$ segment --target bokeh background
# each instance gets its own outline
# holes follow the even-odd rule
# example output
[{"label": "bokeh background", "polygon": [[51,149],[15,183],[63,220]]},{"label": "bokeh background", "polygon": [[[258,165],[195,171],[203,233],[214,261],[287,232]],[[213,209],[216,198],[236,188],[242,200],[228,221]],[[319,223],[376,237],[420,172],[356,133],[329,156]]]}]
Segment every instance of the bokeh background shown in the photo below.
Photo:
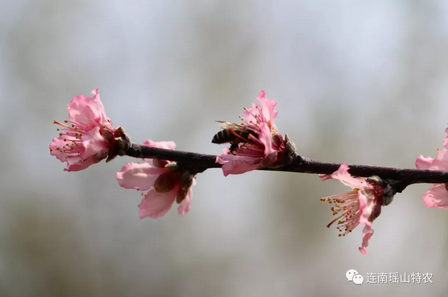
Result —
[{"label": "bokeh background", "polygon": [[[66,107],[72,97],[99,88],[106,110],[116,127],[123,126],[135,142],[175,140],[178,149],[219,155],[221,147],[209,143],[219,128],[216,120],[236,121],[262,90],[278,101],[278,129],[292,137],[300,154],[320,161],[413,168],[417,155],[435,156],[437,147],[441,147],[448,118],[448,1],[417,1],[116,1],[2,0],[0,14],[0,152],[0,296],[352,296],[362,294],[366,296],[446,296],[448,257],[448,211],[426,208],[421,197],[429,185],[412,186],[394,200],[374,223],[375,233],[368,248],[369,256],[360,255],[361,227],[345,238],[338,238],[336,229],[324,227],[332,218],[328,204],[320,202],[321,197],[349,190],[336,181],[321,182],[315,175],[266,172],[256,172],[224,178],[220,170],[210,170],[198,176],[190,213],[181,219],[174,208],[164,218],[139,220],[137,206],[141,199],[138,192],[120,188],[114,175],[130,158],[119,158],[108,164],[101,163],[81,172],[63,172],[65,165],[50,155],[48,145],[57,133],[52,121],[68,119]],[[345,279],[347,269],[355,269],[366,278],[366,273],[433,273],[433,284],[367,284],[356,286]]]}]

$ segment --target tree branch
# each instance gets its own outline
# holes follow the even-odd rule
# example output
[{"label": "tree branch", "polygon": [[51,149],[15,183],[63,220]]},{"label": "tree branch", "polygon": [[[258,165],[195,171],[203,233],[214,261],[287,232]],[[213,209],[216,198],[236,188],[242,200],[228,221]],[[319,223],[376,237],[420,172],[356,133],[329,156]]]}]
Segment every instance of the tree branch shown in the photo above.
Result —
[{"label": "tree branch", "polygon": [[[148,158],[174,161],[178,162],[181,166],[195,173],[199,173],[211,168],[219,168],[223,166],[215,161],[217,156],[174,150],[165,149],[150,147],[134,143],[131,143],[124,155],[139,158]],[[376,175],[383,179],[397,180],[402,182],[402,189],[411,184],[418,183],[448,183],[448,172],[412,169],[407,169],[359,165],[352,165],[348,164],[350,174],[354,176],[367,177]],[[317,174],[330,174],[338,170],[341,163],[328,163],[316,161],[306,158],[296,154],[294,160],[291,164],[275,168],[260,168],[257,170],[278,171]]]}]

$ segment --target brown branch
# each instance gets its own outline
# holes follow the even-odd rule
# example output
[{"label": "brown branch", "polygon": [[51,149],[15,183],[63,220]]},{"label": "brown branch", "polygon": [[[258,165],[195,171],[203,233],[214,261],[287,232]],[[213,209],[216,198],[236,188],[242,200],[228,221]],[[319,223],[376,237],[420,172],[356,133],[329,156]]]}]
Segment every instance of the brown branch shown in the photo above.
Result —
[{"label": "brown branch", "polygon": [[[136,158],[149,158],[175,161],[179,163],[182,167],[187,168],[192,172],[199,173],[211,168],[220,168],[221,164],[215,162],[217,156],[174,150],[170,150],[145,146],[134,143],[132,143],[124,154]],[[448,183],[448,172],[412,169],[407,169],[359,165],[353,165],[347,164],[350,168],[349,172],[354,176],[367,177],[376,175],[384,179],[400,181],[408,185],[416,183]],[[275,168],[259,168],[259,170],[278,171],[317,174],[330,174],[337,170],[342,163],[328,163],[316,161],[297,155],[291,164]]]}]

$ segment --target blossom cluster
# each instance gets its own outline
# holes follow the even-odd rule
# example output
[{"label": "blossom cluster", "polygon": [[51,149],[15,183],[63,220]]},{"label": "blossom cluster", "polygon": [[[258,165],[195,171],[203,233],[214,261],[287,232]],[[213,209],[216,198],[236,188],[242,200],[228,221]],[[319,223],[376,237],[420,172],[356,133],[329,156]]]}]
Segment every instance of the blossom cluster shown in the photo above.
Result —
[{"label": "blossom cluster", "polygon": [[[64,124],[57,121],[53,121],[62,127],[58,138],[54,138],[50,145],[50,154],[56,156],[61,162],[67,162],[67,171],[80,171],[106,158],[111,158],[122,129],[113,128],[112,121],[107,117],[97,89],[92,91],[93,97],[82,95],[74,97],[68,106],[69,118]],[[274,109],[277,103],[274,99],[267,99],[263,90],[259,95],[258,99],[261,105],[253,104],[251,108],[246,107],[242,125],[237,125],[240,130],[248,131],[248,139],[237,140],[241,143],[236,149],[224,148],[221,156],[217,157],[216,162],[222,164],[223,175],[244,173],[261,167],[278,166],[290,160],[294,150],[294,146],[287,137],[283,138],[279,133],[275,124],[275,120],[278,112]],[[144,159],[144,163],[126,163],[117,174],[118,184],[127,189],[134,189],[148,192],[142,193],[143,199],[139,205],[140,213],[140,218],[148,217],[155,218],[163,216],[171,207],[175,201],[179,204],[178,211],[181,217],[189,211],[192,197],[192,187],[196,182],[195,175],[184,169],[175,162],[155,159]],[[175,150],[175,143],[171,141],[156,142],[148,139],[143,145],[153,147]]]},{"label": "blossom cluster", "polygon": [[[231,174],[240,174],[260,168],[275,168],[291,164],[296,157],[294,143],[290,141],[287,134],[283,137],[278,130],[275,123],[278,112],[274,109],[277,103],[274,99],[267,99],[265,91],[261,91],[257,98],[259,104],[253,103],[250,108],[246,108],[240,124],[229,122],[222,122],[221,126],[222,130],[215,135],[212,142],[219,144],[225,143],[231,145],[222,149],[222,154],[214,160],[221,165],[224,176]],[[59,127],[59,137],[53,139],[50,145],[50,154],[67,164],[66,171],[80,171],[107,158],[106,163],[118,155],[124,155],[130,146],[130,140],[121,127],[114,128],[112,122],[107,116],[97,89],[93,89],[93,97],[82,95],[74,97],[68,105],[69,120],[63,122],[54,121]],[[126,163],[116,175],[119,184],[122,188],[139,190],[143,198],[138,206],[140,218],[157,218],[165,215],[176,201],[178,205],[178,213],[182,216],[189,212],[192,199],[192,188],[196,183],[196,174],[204,170],[193,169],[182,163],[159,159],[143,159],[144,163]],[[361,245],[358,250],[363,254],[367,254],[366,249],[373,234],[372,223],[381,213],[382,206],[390,203],[396,190],[391,190],[391,181],[384,180],[377,176],[372,176],[367,178],[352,176],[348,165],[342,164],[333,174],[319,174],[323,181],[331,179],[337,180],[350,187],[352,191],[320,198],[331,205],[332,215],[336,217],[326,227],[336,224],[340,236],[345,236],[353,231],[358,225],[363,225]],[[417,169],[448,171],[448,127],[446,131],[447,136],[443,142],[445,149],[439,149],[436,158],[418,156],[416,163]],[[448,210],[448,184],[438,184],[425,192],[423,199],[427,207],[436,207]],[[149,139],[141,145],[168,150],[174,150],[176,145],[173,141],[163,141],[157,142]]]},{"label": "blossom cluster", "polygon": [[[113,157],[117,146],[117,136],[120,136],[123,130],[119,128],[115,129],[111,121],[107,116],[97,89],[93,89],[93,97],[82,95],[74,97],[68,106],[69,118],[65,123],[54,121],[54,123],[63,127],[58,129],[59,133],[59,138],[54,138],[50,145],[50,154],[67,163],[66,171],[79,171],[87,168],[91,165],[99,162],[104,159]],[[195,184],[195,178],[187,171],[182,171],[174,161],[145,159],[146,163],[126,163],[117,174],[118,184],[127,189],[136,189],[140,191],[149,191],[141,194],[145,197],[139,205],[141,218],[148,217],[156,218],[164,215],[171,207],[175,200],[180,204],[178,211],[182,216],[189,211],[192,195],[191,186]],[[175,143],[171,141],[163,142],[156,142],[148,140],[142,145],[168,149],[175,149]]]},{"label": "blossom cluster", "polygon": [[[221,142],[227,142],[232,145],[223,149],[222,154],[216,158],[216,162],[222,165],[224,175],[244,173],[262,167],[276,167],[290,163],[295,153],[295,146],[288,138],[281,135],[276,127],[275,122],[278,113],[275,109],[277,101],[266,98],[265,91],[261,91],[258,97],[259,104],[253,103],[251,108],[245,108],[244,117],[240,117],[242,124],[225,123],[223,127],[228,138]],[[69,120],[63,124],[57,121],[54,122],[63,127],[58,138],[54,138],[50,146],[50,153],[67,164],[66,171],[77,171],[85,169],[109,156],[113,148],[118,129],[113,128],[112,121],[107,117],[97,89],[94,89],[91,97],[82,95],[74,97],[68,106]],[[145,158],[143,163],[126,163],[116,175],[119,185],[125,188],[141,191],[143,198],[139,206],[140,218],[148,217],[157,218],[165,215],[175,202],[179,204],[178,213],[182,216],[189,212],[192,198],[192,187],[196,182],[196,176],[172,161]],[[381,212],[383,184],[370,182],[366,179],[353,177],[348,173],[349,167],[342,164],[339,170],[330,175],[321,175],[322,180],[335,179],[351,187],[353,191],[321,199],[334,204],[333,215],[342,213],[327,226],[337,222],[341,237],[353,231],[356,226],[364,224],[362,245],[359,249],[363,254],[373,233],[371,223]],[[173,141],[157,142],[148,139],[142,145],[172,150],[176,149]]]}]

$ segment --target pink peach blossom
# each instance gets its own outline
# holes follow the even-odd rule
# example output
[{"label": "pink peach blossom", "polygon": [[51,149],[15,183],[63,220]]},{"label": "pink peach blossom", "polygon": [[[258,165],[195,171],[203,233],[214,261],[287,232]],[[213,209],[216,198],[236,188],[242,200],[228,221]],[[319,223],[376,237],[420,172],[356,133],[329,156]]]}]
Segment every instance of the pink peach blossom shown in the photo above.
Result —
[{"label": "pink peach blossom", "polygon": [[418,157],[415,164],[417,169],[428,170],[433,170],[448,171],[448,151],[444,149],[438,149],[437,157],[433,158],[429,157],[424,157],[421,155]]},{"label": "pink peach blossom", "polygon": [[64,124],[54,120],[54,123],[62,126],[58,138],[54,138],[50,145],[50,154],[56,157],[63,162],[67,162],[67,167],[63,170],[70,171],[77,171],[85,169],[91,165],[97,163],[107,157],[109,153],[109,149],[114,139],[114,134],[116,130],[113,127],[112,121],[107,117],[97,89],[92,90],[93,97],[82,95],[74,97],[68,106],[69,118]]},{"label": "pink peach blossom", "polygon": [[[120,172],[117,172],[117,179],[120,185],[127,189],[135,189],[141,191],[149,191],[141,194],[145,196],[139,205],[140,213],[140,218],[148,217],[155,218],[163,216],[172,206],[175,200],[180,204],[178,208],[178,213],[182,216],[189,212],[192,196],[192,190],[191,186],[195,184],[195,178],[187,172],[179,171],[175,162],[163,160],[149,159],[145,159],[146,163],[128,163],[123,166]],[[170,141],[166,142],[156,142],[148,140],[142,145],[168,149],[175,149],[175,143]]]},{"label": "pink peach blossom", "polygon": [[[448,197],[447,184],[437,184],[432,188],[426,191],[423,197],[423,201],[428,208],[435,207],[442,209],[448,209]],[[438,149],[438,153],[436,158],[427,157],[419,156],[416,161],[416,168],[424,170],[431,170],[448,171],[448,151],[444,149]],[[444,145],[446,141],[445,138]]]},{"label": "pink peach blossom", "polygon": [[[423,201],[428,208],[435,207],[442,209],[448,209],[448,184],[436,184],[434,187],[426,191],[423,197]],[[435,158],[419,156],[416,161],[416,168],[423,170],[431,170],[448,171],[448,154],[446,149],[438,149],[437,155]],[[444,147],[448,148],[448,128],[446,128],[445,132],[447,135],[443,142]]]},{"label": "pink peach blossom", "polygon": [[331,209],[333,215],[338,216],[326,226],[329,227],[337,221],[339,236],[344,236],[352,231],[359,225],[365,224],[362,232],[363,236],[362,244],[359,250],[362,254],[367,254],[366,248],[374,231],[371,226],[373,221],[380,215],[383,197],[384,186],[379,182],[372,178],[367,180],[359,177],[352,177],[348,171],[349,169],[348,165],[342,164],[337,171],[330,175],[320,175],[321,180],[335,179],[340,181],[345,185],[350,187],[354,190],[352,191],[321,198],[321,201],[327,201],[334,206]]},{"label": "pink peach blossom", "polygon": [[254,170],[259,167],[267,167],[272,166],[276,163],[282,161],[285,150],[285,142],[283,138],[279,133],[275,124],[275,120],[278,113],[275,109],[277,102],[272,99],[266,99],[265,91],[261,91],[257,98],[261,105],[253,103],[251,108],[246,108],[244,113],[245,117],[241,117],[243,123],[241,126],[246,130],[251,132],[248,140],[233,151],[227,148],[222,149],[222,155],[217,157],[216,162],[222,164],[223,173],[226,176],[230,174],[239,174]]}]

